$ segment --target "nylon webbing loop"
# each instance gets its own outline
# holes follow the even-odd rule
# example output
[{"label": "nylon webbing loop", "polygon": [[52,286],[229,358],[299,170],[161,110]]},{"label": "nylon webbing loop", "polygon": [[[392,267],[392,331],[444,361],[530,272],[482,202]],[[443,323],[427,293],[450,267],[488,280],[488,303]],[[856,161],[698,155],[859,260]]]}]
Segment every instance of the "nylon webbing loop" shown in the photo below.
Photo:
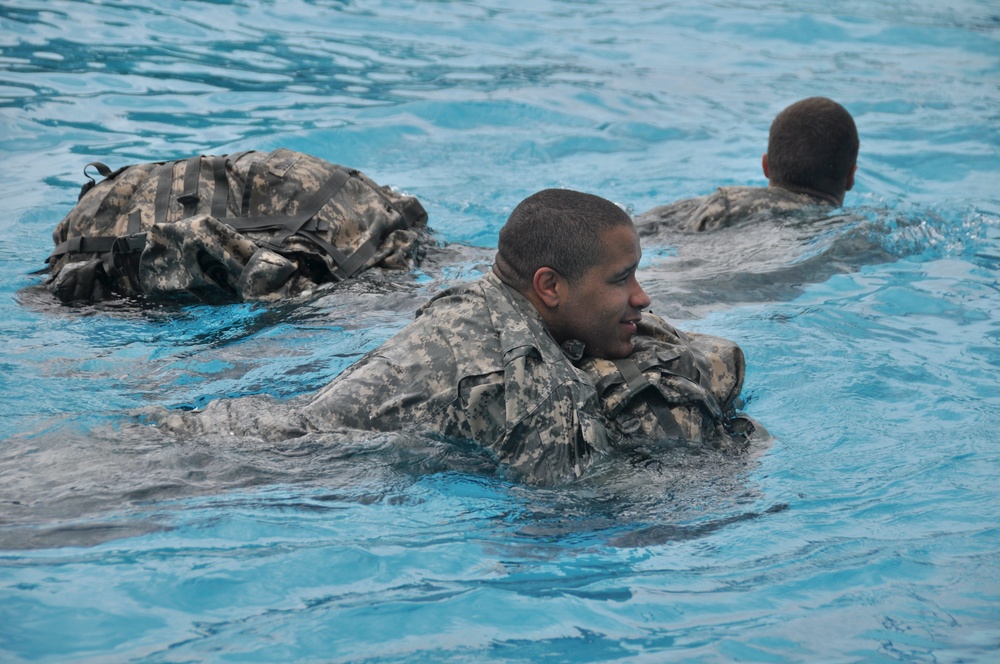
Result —
[{"label": "nylon webbing loop", "polygon": [[155,197],[154,208],[154,219],[155,223],[160,224],[164,223],[166,219],[169,202],[173,181],[173,167],[178,162],[171,162],[165,164],[159,168],[159,175]]},{"label": "nylon webbing loop", "polygon": [[183,217],[190,217],[197,213],[199,198],[201,163],[201,156],[195,156],[188,159],[184,162],[185,166],[183,192],[177,199],[183,206]]},{"label": "nylon webbing loop", "polygon": [[95,179],[87,173],[87,169],[91,167],[96,168],[98,172],[102,177],[106,178],[112,175],[112,170],[107,166],[101,162],[95,162],[97,161],[88,163],[84,168],[83,173],[88,181],[83,184],[78,197],[78,201],[92,188],[97,185]]},{"label": "nylon webbing loop", "polygon": [[116,238],[114,237],[93,237],[77,236],[60,243],[49,257],[46,262],[53,263],[57,259],[63,255],[73,253],[102,253],[110,251]]},{"label": "nylon webbing loop", "polygon": [[142,216],[140,210],[136,209],[129,214],[127,225],[127,235],[134,235],[142,230],[142,224],[141,226]]},{"label": "nylon webbing loop", "polygon": [[227,213],[229,190],[229,183],[226,168],[226,157],[222,156],[217,156],[212,159],[212,169],[213,173],[214,187],[211,205],[211,215],[217,219],[221,220],[225,218]]},{"label": "nylon webbing loop", "polygon": [[141,285],[138,273],[138,256],[144,249],[146,242],[146,232],[131,235],[121,236],[115,239],[111,249],[105,257],[106,274],[113,277],[117,274],[125,275],[134,291],[141,292]]}]

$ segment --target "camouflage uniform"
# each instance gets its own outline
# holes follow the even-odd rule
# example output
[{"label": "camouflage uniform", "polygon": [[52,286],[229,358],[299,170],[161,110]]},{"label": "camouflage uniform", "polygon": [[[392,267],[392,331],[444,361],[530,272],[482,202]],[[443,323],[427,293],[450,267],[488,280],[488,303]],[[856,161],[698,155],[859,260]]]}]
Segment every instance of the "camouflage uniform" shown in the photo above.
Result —
[{"label": "camouflage uniform", "polygon": [[578,365],[594,380],[606,416],[612,420],[618,435],[637,441],[673,440],[690,446],[708,445],[728,449],[738,448],[757,428],[752,420],[737,412],[745,373],[744,355],[736,343],[714,336],[680,331],[654,315],[644,314],[634,341],[633,354],[622,360],[586,358]]},{"label": "camouflage uniform", "polygon": [[449,288],[421,308],[412,324],[354,365],[317,394],[301,413],[314,429],[326,429],[332,424],[361,429],[431,432],[455,438],[470,439],[495,453],[498,460],[532,483],[548,484],[581,476],[593,452],[608,452],[616,441],[602,418],[595,388],[587,376],[571,363],[582,356],[582,342],[569,341],[561,347],[551,336],[533,305],[490,273],[475,283]]},{"label": "camouflage uniform", "polygon": [[418,311],[416,321],[324,388],[300,414],[319,430],[334,424],[360,429],[424,431],[474,441],[495,453],[499,460],[533,483],[546,484],[579,477],[593,456],[638,440],[665,439],[722,447],[743,441],[751,426],[735,412],[745,372],[744,354],[736,344],[713,336],[682,333],[654,315],[644,314],[631,357],[616,361],[584,357],[582,342],[555,343],[533,305],[490,273],[478,282],[446,290]]},{"label": "camouflage uniform", "polygon": [[733,440],[734,411],[744,376],[743,354],[734,343],[705,335],[685,335],[653,315],[643,315],[633,355],[625,360],[611,361],[583,357],[583,343],[571,340],[561,345],[552,338],[536,308],[526,299],[490,273],[478,281],[445,290],[422,307],[411,324],[348,369],[312,397],[301,397],[284,404],[256,396],[211,402],[201,413],[165,411],[153,416],[162,427],[196,435],[219,433],[260,436],[272,440],[343,429],[415,432],[473,441],[491,452],[521,480],[545,486],[579,478],[595,457],[651,439],[680,440],[692,445],[723,445]]},{"label": "camouflage uniform", "polygon": [[682,200],[654,208],[636,217],[635,223],[641,235],[648,235],[658,227],[665,226],[672,229],[693,232],[719,229],[743,221],[766,216],[771,217],[812,207],[827,210],[838,205],[834,199],[806,193],[800,193],[777,187],[759,187],[738,186],[719,188],[710,195]]}]

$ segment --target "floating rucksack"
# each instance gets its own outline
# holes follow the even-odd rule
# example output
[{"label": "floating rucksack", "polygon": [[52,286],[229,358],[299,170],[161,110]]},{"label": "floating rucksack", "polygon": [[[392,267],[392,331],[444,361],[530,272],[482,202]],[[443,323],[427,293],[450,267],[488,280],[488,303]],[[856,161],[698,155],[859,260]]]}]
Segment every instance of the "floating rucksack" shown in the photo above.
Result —
[{"label": "floating rucksack", "polygon": [[272,300],[301,293],[323,283],[348,279],[371,267],[410,269],[429,238],[426,213],[418,200],[379,185],[360,172],[299,152],[279,148],[271,153],[252,151],[219,156],[197,156],[182,160],[131,165],[114,171],[100,163],[87,164],[105,177],[99,183],[89,176],[76,205],[52,232],[56,248],[48,259],[48,286],[63,302],[90,302],[114,296],[154,298],[189,293],[208,301]]}]

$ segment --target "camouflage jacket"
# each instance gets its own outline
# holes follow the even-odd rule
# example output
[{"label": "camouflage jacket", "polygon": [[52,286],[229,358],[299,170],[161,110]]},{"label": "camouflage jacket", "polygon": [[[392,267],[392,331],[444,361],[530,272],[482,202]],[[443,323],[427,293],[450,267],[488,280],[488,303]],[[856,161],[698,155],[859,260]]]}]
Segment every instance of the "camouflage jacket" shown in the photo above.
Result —
[{"label": "camouflage jacket", "polygon": [[806,193],[799,193],[776,187],[759,187],[735,186],[731,187],[720,187],[710,195],[677,201],[670,204],[656,207],[636,217],[635,223],[641,235],[648,235],[660,226],[667,226],[674,230],[690,231],[694,232],[720,229],[743,221],[766,216],[773,216],[816,206],[825,210],[838,206],[834,200]]},{"label": "camouflage jacket", "polygon": [[753,433],[754,423],[736,411],[745,374],[745,360],[741,349],[735,343],[715,336],[680,331],[656,316],[644,314],[634,341],[634,353],[622,360],[584,358],[579,364],[594,381],[606,417],[612,421],[619,435],[634,442],[673,440],[689,446],[707,445],[727,449],[739,446]]},{"label": "camouflage jacket", "polygon": [[609,452],[653,440],[681,441],[693,445],[726,446],[744,434],[735,411],[744,376],[744,356],[736,344],[716,337],[682,333],[654,315],[643,315],[632,356],[622,361],[583,357],[583,343],[573,340],[560,345],[551,336],[533,305],[491,273],[478,281],[443,291],[419,310],[413,323],[357,362],[314,395],[286,404],[256,397],[214,401],[199,412],[162,411],[151,415],[164,428],[200,435],[216,432],[257,435],[272,440],[343,429],[426,433],[473,441],[491,452],[521,480],[545,486],[579,478],[594,459]]},{"label": "camouflage jacket", "polygon": [[616,441],[602,417],[593,382],[572,362],[581,358],[583,343],[570,341],[560,346],[551,336],[533,305],[490,273],[475,283],[447,289],[421,308],[412,324],[333,380],[301,412],[313,429],[328,429],[332,424],[361,429],[423,431],[472,440],[488,449],[522,479],[539,485],[579,478],[595,452],[608,452]]}]

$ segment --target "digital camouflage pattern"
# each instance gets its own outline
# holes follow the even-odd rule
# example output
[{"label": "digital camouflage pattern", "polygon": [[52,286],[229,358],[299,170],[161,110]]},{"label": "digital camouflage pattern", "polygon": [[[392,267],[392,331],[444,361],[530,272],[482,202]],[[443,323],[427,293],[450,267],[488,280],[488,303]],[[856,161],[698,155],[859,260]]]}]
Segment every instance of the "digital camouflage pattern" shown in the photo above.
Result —
[{"label": "digital camouflage pattern", "polygon": [[52,237],[57,249],[49,259],[49,288],[63,301],[95,301],[114,294],[152,298],[187,292],[209,300],[275,300],[306,291],[324,282],[343,280],[374,266],[407,270],[418,260],[429,234],[426,214],[416,199],[375,183],[364,174],[302,153],[280,148],[270,153],[250,152],[135,165],[112,172],[98,165],[106,179],[86,185],[76,206],[56,227]]},{"label": "digital camouflage pattern", "polygon": [[661,227],[677,230],[694,232],[714,230],[756,218],[771,217],[810,208],[826,210],[838,206],[834,200],[815,195],[800,193],[777,187],[761,187],[734,186],[719,188],[710,195],[682,200],[654,208],[635,217],[634,221],[641,236],[653,234]]},{"label": "digital camouflage pattern", "polygon": [[634,352],[624,360],[586,358],[578,365],[586,371],[596,385],[605,416],[613,422],[620,436],[631,439],[674,440],[690,446],[708,445],[726,449],[739,448],[753,432],[753,422],[736,412],[745,374],[745,359],[739,346],[730,341],[709,335],[681,332],[654,315],[644,314],[634,341]]},{"label": "digital camouflage pattern", "polygon": [[200,411],[148,410],[145,416],[162,428],[190,435],[222,434],[249,435],[275,441],[308,434],[346,430],[405,431],[474,441],[495,456],[516,479],[535,484],[550,485],[581,477],[594,455],[609,452],[618,441],[603,419],[595,388],[587,375],[572,364],[583,354],[581,342],[567,342],[563,348],[550,336],[533,305],[490,273],[476,282],[445,290],[422,307],[411,324],[353,365],[312,397],[300,397],[284,404],[256,396],[213,401]]},{"label": "digital camouflage pattern", "polygon": [[[533,305],[491,273],[475,282],[445,290],[421,308],[411,324],[353,365],[316,394],[283,404],[258,397],[214,401],[199,412],[162,412],[155,418],[161,427],[198,435],[217,433],[258,436],[270,440],[343,430],[405,431],[473,441],[487,450],[520,481],[549,486],[579,478],[597,457],[653,439],[680,441],[689,446],[735,447],[750,434],[749,422],[735,412],[744,376],[744,356],[736,344],[713,336],[682,333],[655,316],[644,314],[631,358],[615,361],[584,358],[582,342],[555,343]],[[670,412],[665,420],[661,405]]]},{"label": "digital camouflage pattern", "polygon": [[533,305],[491,273],[476,282],[446,290],[423,306],[408,327],[344,372],[316,396],[302,411],[314,427],[322,428],[337,424],[359,429],[404,430],[472,440],[490,451],[522,480],[537,484],[551,484],[580,477],[594,453],[608,452],[615,442],[601,415],[596,393],[590,379],[571,362],[582,354],[582,343],[569,342],[562,347],[552,338]]}]

